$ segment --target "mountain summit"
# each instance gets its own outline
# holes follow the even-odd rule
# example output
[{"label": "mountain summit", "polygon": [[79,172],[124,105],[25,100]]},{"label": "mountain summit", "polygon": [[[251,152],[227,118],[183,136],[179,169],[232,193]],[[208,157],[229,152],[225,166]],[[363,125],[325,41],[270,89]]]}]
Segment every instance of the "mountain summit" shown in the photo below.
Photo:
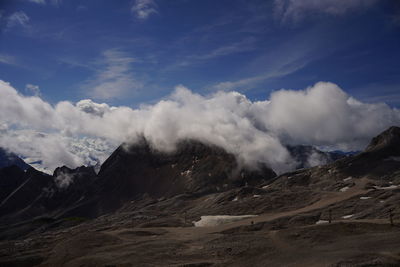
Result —
[{"label": "mountain summit", "polygon": [[392,156],[396,156],[400,155],[400,127],[393,126],[391,127],[372,139],[370,143],[367,147],[365,151],[368,152],[373,152],[378,153],[382,155]]},{"label": "mountain summit", "polygon": [[0,148],[0,168],[6,167],[14,165],[17,166],[23,170],[26,170],[30,168],[31,166],[26,163],[19,157],[16,154],[9,152],[6,150],[2,148]]},{"label": "mountain summit", "polygon": [[202,194],[223,191],[239,186],[260,184],[276,176],[275,172],[266,166],[261,164],[257,170],[251,170],[239,165],[234,155],[228,153],[222,148],[192,140],[186,140],[178,143],[175,151],[168,153],[154,150],[147,141],[144,139],[135,144],[123,144],[105,161],[100,170],[97,185],[100,189],[99,194],[108,206],[118,206],[127,200],[143,194],[147,194],[154,197],[167,197],[184,193],[195,193]]}]

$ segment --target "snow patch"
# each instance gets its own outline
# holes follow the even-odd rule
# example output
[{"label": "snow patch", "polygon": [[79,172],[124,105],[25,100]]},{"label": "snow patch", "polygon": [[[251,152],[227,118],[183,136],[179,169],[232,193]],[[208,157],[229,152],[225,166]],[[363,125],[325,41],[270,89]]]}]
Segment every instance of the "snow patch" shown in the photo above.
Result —
[{"label": "snow patch", "polygon": [[389,190],[398,188],[398,186],[396,185],[391,185],[386,187],[374,186],[375,189],[380,190]]},{"label": "snow patch", "polygon": [[316,222],[317,226],[319,224],[325,224],[329,222],[326,220],[320,220]]},{"label": "snow patch", "polygon": [[181,172],[182,177],[183,176],[190,176],[191,174],[191,170],[187,170],[183,172]]},{"label": "snow patch", "polygon": [[393,157],[389,157],[385,159],[383,160],[385,161],[396,161],[400,162],[400,157],[396,157],[392,156]]},{"label": "snow patch", "polygon": [[266,185],[261,188],[263,189],[267,189],[271,186],[270,185]]},{"label": "snow patch", "polygon": [[351,187],[349,187],[347,186],[342,188],[338,191],[342,192],[345,192]]},{"label": "snow patch", "polygon": [[237,196],[231,201],[235,202],[238,201],[239,198]]},{"label": "snow patch", "polygon": [[364,200],[371,199],[371,197],[360,197],[360,200]]},{"label": "snow patch", "polygon": [[215,226],[227,223],[229,223],[249,218],[255,217],[258,215],[241,215],[237,216],[223,215],[215,215],[213,216],[201,216],[200,220],[196,222],[193,222],[196,228],[197,227],[208,227]]},{"label": "snow patch", "polygon": [[350,177],[348,177],[342,180],[344,181],[348,181],[352,179],[351,175]]},{"label": "snow patch", "polygon": [[351,215],[345,215],[341,217],[344,219],[348,219],[354,216],[354,214],[349,214]]},{"label": "snow patch", "polygon": [[262,196],[260,195],[256,195],[258,194],[252,196],[255,198],[260,198]]}]

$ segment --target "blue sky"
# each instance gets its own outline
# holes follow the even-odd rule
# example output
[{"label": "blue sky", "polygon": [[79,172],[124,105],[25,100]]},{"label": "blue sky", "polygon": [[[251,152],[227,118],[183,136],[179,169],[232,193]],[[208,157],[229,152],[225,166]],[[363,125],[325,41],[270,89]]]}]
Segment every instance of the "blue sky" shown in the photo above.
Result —
[{"label": "blue sky", "polygon": [[0,4],[1,15],[0,56],[0,74],[2,80],[9,82],[23,94],[39,94],[51,104],[65,99],[74,102],[87,98],[113,105],[126,105],[134,107],[142,103],[152,103],[170,94],[176,85],[181,84],[200,94],[205,95],[221,90],[243,92],[250,100],[266,99],[271,92],[282,88],[293,89],[303,89],[319,81],[328,81],[336,83],[348,93],[363,101],[370,102],[384,101],[392,106],[400,106],[400,5],[398,1],[351,0],[343,1],[284,0],[268,1],[221,0],[217,1],[175,0],[171,1],[159,0],[115,1],[103,0],[2,0]]},{"label": "blue sky", "polygon": [[251,166],[261,161],[278,171],[290,170],[294,162],[286,148],[287,144],[311,145],[328,150],[362,150],[374,136],[393,125],[400,125],[400,1],[394,0],[184,0],[0,0],[0,146],[19,155],[39,169],[51,172],[54,168],[64,165],[72,167],[102,163],[121,142],[134,142],[142,135],[157,149],[170,152],[181,139],[193,139],[220,146],[236,156],[239,162]]}]

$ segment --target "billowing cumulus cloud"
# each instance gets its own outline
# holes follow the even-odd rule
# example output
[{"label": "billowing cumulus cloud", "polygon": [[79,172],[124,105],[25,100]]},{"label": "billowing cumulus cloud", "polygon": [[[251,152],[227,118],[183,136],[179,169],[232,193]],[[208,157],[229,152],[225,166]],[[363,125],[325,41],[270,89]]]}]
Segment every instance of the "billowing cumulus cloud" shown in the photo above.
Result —
[{"label": "billowing cumulus cloud", "polygon": [[279,172],[289,170],[296,165],[284,145],[289,144],[304,144],[336,149],[358,150],[364,148],[370,138],[392,125],[400,125],[400,111],[382,103],[373,104],[363,103],[347,95],[343,90],[333,83],[320,82],[304,90],[280,90],[273,93],[268,100],[253,102],[240,93],[234,92],[220,92],[207,96],[197,94],[182,86],[178,86],[172,95],[155,104],[143,106],[137,109],[126,107],[113,107],[88,100],[82,100],[75,104],[67,101],[60,102],[53,106],[36,96],[30,97],[19,95],[15,89],[5,82],[0,82],[0,122],[2,134],[0,138],[0,145],[27,157],[42,157],[44,166],[51,169],[64,164],[73,167],[90,162],[90,158],[104,160],[115,147],[122,142],[135,142],[141,136],[147,138],[155,149],[172,152],[176,143],[183,139],[194,139],[223,147],[229,152],[233,153],[241,163],[250,166],[256,166],[258,162],[264,162]]},{"label": "billowing cumulus cloud", "polygon": [[110,111],[110,106],[104,103],[98,104],[100,103],[96,103],[89,99],[84,99],[86,100],[82,100],[76,103],[76,107],[80,110],[86,113],[96,115],[101,117],[102,116],[107,112]]}]

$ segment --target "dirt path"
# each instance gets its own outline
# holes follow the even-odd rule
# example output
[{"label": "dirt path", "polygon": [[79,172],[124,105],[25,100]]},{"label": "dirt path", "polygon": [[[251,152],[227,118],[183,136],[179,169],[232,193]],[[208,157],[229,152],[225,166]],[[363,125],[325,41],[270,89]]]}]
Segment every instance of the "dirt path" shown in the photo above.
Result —
[{"label": "dirt path", "polygon": [[236,222],[224,224],[216,226],[206,227],[173,227],[163,228],[176,238],[183,240],[196,239],[207,234],[216,233],[241,226],[248,225],[252,222],[254,223],[269,222],[281,218],[300,214],[320,209],[356,196],[364,194],[370,191],[365,189],[365,185],[371,180],[364,178],[355,181],[355,185],[344,192],[330,192],[325,194],[322,199],[308,206],[295,210],[276,213],[270,213],[262,214],[256,217],[241,220]]},{"label": "dirt path", "polygon": [[[221,225],[208,227],[166,227],[146,228],[147,231],[156,231],[162,229],[167,232],[164,237],[183,241],[207,238],[207,235],[213,234],[217,234],[226,230],[242,226],[249,225],[253,222],[254,223],[269,222],[280,218],[292,216],[320,209],[356,196],[365,194],[371,190],[364,189],[365,185],[371,180],[364,178],[355,181],[355,185],[344,192],[328,192],[324,194],[320,200],[312,204],[302,208],[294,210],[276,213],[266,213],[255,217]],[[115,235],[126,229],[122,229],[117,231],[109,231],[108,234]]]}]

